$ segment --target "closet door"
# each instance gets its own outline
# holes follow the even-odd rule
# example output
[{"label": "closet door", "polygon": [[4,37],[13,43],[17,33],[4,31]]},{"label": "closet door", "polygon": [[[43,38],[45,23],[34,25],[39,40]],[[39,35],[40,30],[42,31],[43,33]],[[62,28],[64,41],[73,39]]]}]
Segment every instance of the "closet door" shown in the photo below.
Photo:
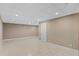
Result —
[{"label": "closet door", "polygon": [[2,42],[2,22],[0,17],[0,48],[1,50]]},{"label": "closet door", "polygon": [[47,23],[40,23],[39,28],[39,32],[40,40],[46,42],[47,42]]},{"label": "closet door", "polygon": [[72,20],[72,27],[73,35],[73,39],[72,48],[79,50],[79,14],[76,15],[75,15],[71,18]]},{"label": "closet door", "polygon": [[75,14],[73,15],[67,16],[55,19],[51,21],[46,22],[48,23],[48,42],[49,42],[63,46],[70,48],[77,49],[79,49],[79,14]]}]

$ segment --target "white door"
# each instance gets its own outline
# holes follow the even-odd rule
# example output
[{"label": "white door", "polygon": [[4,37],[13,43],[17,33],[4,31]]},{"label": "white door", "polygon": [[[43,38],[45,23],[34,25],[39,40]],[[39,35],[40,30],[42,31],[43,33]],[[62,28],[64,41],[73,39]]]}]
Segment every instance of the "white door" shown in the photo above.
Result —
[{"label": "white door", "polygon": [[40,40],[47,42],[47,24],[45,23],[40,23],[39,28],[39,30]]}]

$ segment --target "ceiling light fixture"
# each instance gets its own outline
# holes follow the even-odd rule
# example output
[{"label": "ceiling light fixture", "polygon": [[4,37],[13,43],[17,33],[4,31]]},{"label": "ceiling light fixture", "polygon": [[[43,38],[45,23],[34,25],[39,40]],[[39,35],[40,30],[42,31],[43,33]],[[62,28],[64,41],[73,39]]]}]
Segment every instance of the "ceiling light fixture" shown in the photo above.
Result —
[{"label": "ceiling light fixture", "polygon": [[60,13],[56,12],[56,16],[57,15]]},{"label": "ceiling light fixture", "polygon": [[16,16],[19,16],[17,13]]}]

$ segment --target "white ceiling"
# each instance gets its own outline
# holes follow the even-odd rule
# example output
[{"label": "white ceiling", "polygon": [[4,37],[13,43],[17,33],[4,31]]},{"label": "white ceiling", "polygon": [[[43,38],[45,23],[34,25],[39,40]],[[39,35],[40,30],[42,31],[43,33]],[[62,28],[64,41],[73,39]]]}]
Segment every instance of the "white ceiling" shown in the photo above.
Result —
[{"label": "white ceiling", "polygon": [[[3,20],[3,22],[7,23],[11,23],[24,24],[28,24],[37,25],[38,23],[38,21],[43,21],[54,18],[59,17],[65,15],[67,15],[79,12],[79,4],[77,3],[72,3],[74,4],[70,3],[62,3],[64,4],[60,3],[25,3],[21,4],[23,3],[19,4],[21,3],[17,4],[19,3],[15,4],[11,3],[9,4],[5,3],[7,4],[0,4],[0,15],[2,16]],[[57,12],[58,15],[56,15]]]}]

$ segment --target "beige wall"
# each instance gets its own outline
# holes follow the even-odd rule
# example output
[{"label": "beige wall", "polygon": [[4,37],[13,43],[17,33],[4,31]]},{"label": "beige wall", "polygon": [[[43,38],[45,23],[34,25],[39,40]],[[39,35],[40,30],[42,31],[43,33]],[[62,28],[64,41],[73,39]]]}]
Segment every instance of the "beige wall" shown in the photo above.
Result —
[{"label": "beige wall", "polygon": [[17,38],[30,36],[38,36],[38,27],[29,25],[22,25],[14,24],[10,24],[4,23],[3,25],[3,29],[4,33],[3,31],[3,37],[4,39]]},{"label": "beige wall", "polygon": [[54,43],[57,44],[64,46],[73,48],[78,49],[79,49],[79,14],[74,14],[76,15],[71,15],[59,18],[49,21],[45,22],[47,23],[48,31],[48,42]]},{"label": "beige wall", "polygon": [[1,48],[2,38],[2,31],[3,33],[2,28],[2,21],[0,17],[0,46]]}]

